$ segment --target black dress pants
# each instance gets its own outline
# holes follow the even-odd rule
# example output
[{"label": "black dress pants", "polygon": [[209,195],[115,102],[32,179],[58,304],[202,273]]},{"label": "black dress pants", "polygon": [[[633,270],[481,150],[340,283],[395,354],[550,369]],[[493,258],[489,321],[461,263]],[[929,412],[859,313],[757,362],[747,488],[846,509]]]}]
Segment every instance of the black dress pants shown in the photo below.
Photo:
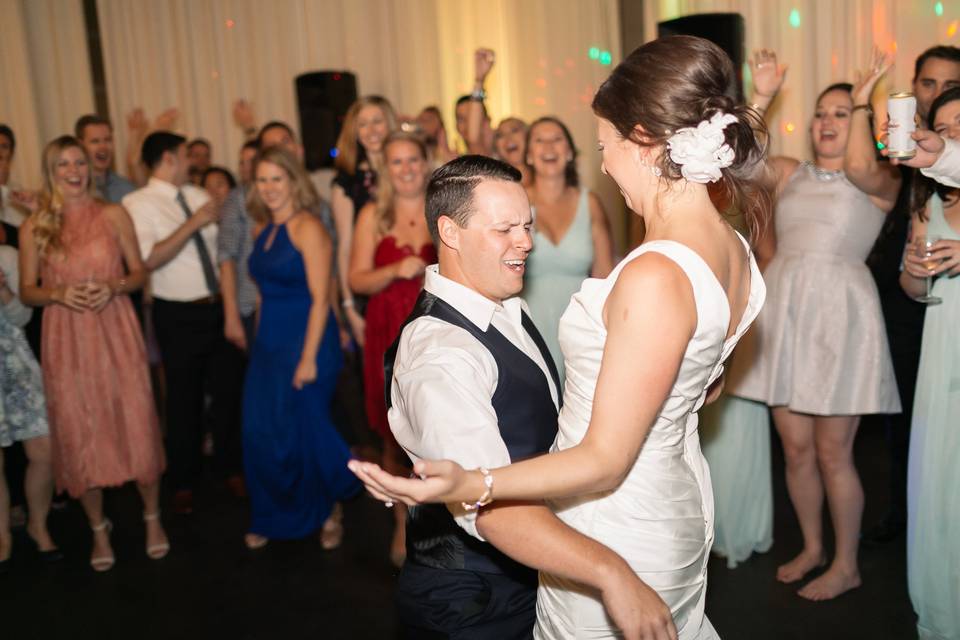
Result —
[{"label": "black dress pants", "polygon": [[166,401],[168,479],[172,490],[192,489],[201,471],[205,388],[209,389],[217,468],[225,474],[239,473],[242,467],[241,450],[241,422],[240,415],[245,358],[242,352],[226,341],[223,331],[223,312],[219,298],[203,302],[177,302],[155,298],[153,302],[153,320],[162,359],[167,392]]}]

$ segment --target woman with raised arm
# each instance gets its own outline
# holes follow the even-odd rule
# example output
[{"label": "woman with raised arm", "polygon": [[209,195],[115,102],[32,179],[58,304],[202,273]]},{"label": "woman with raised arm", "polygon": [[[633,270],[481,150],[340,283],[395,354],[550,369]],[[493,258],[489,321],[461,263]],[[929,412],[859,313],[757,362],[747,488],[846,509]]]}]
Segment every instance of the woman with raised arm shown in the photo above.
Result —
[{"label": "woman with raised arm", "polygon": [[[604,171],[617,182],[630,208],[643,218],[647,231],[644,243],[629,254],[605,279],[588,279],[572,299],[560,325],[560,341],[567,364],[567,379],[554,452],[498,469],[466,471],[449,462],[417,462],[413,470],[426,480],[393,477],[369,463],[351,463],[375,495],[386,500],[460,502],[472,510],[495,500],[548,498],[563,521],[618,552],[652,590],[636,609],[646,638],[712,639],[718,637],[704,613],[707,562],[712,539],[712,496],[709,472],[699,448],[696,414],[723,370],[723,363],[763,305],[764,284],[745,240],[728,225],[712,203],[706,184],[719,181],[733,207],[744,207],[751,222],[768,203],[760,184],[765,150],[754,133],[756,114],[726,94],[733,81],[733,64],[718,46],[697,37],[674,36],[647,43],[628,56],[602,85],[593,101]],[[596,593],[551,575],[541,575],[535,637],[557,639],[617,637]]]},{"label": "woman with raised arm", "polygon": [[804,545],[799,555],[778,569],[777,580],[794,583],[826,562],[821,513],[826,495],[836,540],[834,557],[827,571],[803,587],[798,595],[811,600],[827,600],[860,585],[857,557],[864,494],[853,460],[852,448],[861,415],[901,410],[876,285],[864,262],[900,189],[900,174],[886,162],[878,162],[869,118],[871,93],[890,65],[876,52],[869,69],[856,85],[833,84],[819,95],[811,128],[815,157],[814,163],[778,158],[780,196],[775,213],[777,252],[765,273],[769,290],[768,303],[758,320],[759,348],[737,389],[740,395],[769,404],[784,447],[787,487],[801,527]]},{"label": "woman with raised arm", "polygon": [[20,261],[20,292],[23,303],[44,309],[42,339],[43,378],[48,408],[54,473],[57,488],[80,500],[94,535],[90,564],[95,571],[107,571],[116,563],[110,540],[112,525],[103,510],[103,489],[135,480],[144,505],[147,557],[158,561],[171,549],[159,517],[159,480],[166,464],[141,329],[128,294],[142,288],[146,275],[130,217],[123,207],[96,198],[87,153],[77,139],[64,135],[48,144],[43,153],[44,189],[37,209],[21,228]]},{"label": "woman with raised arm", "polygon": [[[925,318],[920,362],[912,420],[908,470],[908,518],[907,569],[910,596],[918,619],[918,630],[920,638],[952,638],[960,628],[960,585],[956,578],[960,571],[960,546],[956,543],[960,529],[960,511],[955,494],[946,488],[960,487],[960,469],[955,462],[960,446],[960,432],[957,428],[957,417],[960,413],[960,393],[955,382],[960,378],[960,345],[956,338],[957,321],[960,314],[960,243],[960,189],[940,185],[918,174],[914,183],[912,209],[912,241],[905,252],[900,282],[908,296],[921,299],[930,296]],[[952,140],[960,140],[960,88],[952,88],[941,94],[930,106],[928,130]]]},{"label": "woman with raised arm", "polygon": [[309,213],[318,198],[300,162],[286,149],[275,145],[261,151],[254,163],[254,184],[248,197],[248,208],[257,224],[257,233],[249,260],[250,273],[257,285],[261,299],[259,322],[247,370],[243,400],[243,449],[246,484],[251,504],[251,524],[244,540],[249,549],[263,548],[270,539],[302,538],[318,532],[323,549],[332,549],[340,545],[343,536],[342,513],[337,502],[352,495],[360,487],[343,469],[350,452],[330,421],[330,403],[343,358],[339,345],[338,328],[328,299],[334,246],[321,220]]}]

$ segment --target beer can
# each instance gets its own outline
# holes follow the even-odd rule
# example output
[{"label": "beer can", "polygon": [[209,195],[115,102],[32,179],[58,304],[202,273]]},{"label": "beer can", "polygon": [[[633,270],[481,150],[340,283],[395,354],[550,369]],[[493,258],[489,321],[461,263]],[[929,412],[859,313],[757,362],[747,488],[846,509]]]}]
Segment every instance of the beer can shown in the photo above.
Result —
[{"label": "beer can", "polygon": [[916,111],[916,98],[912,92],[900,92],[889,95],[887,105],[889,120],[889,130],[887,148],[889,158],[913,158],[916,153],[916,141],[911,137],[916,129],[915,115]]}]

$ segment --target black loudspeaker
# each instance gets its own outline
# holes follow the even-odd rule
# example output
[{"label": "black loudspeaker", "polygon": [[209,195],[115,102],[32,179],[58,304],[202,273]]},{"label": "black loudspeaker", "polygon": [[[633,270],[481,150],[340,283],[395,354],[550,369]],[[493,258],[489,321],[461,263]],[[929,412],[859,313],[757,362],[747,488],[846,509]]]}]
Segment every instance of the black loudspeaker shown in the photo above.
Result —
[{"label": "black loudspeaker", "polygon": [[309,171],[332,167],[336,153],[336,144],[346,112],[357,97],[356,77],[352,73],[343,71],[319,71],[299,75],[296,79],[296,90],[300,124],[306,166]]},{"label": "black loudspeaker", "polygon": [[712,13],[710,14],[696,14],[658,23],[658,36],[685,35],[697,36],[709,40],[723,49],[732,60],[736,79],[735,95],[739,101],[743,103],[743,75],[745,23],[742,15],[734,13]]}]

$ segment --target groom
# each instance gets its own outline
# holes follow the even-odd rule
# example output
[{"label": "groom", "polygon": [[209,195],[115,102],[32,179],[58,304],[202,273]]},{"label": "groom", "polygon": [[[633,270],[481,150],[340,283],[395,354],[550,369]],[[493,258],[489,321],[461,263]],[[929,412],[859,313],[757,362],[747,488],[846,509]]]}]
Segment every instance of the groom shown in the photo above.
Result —
[{"label": "groom", "polygon": [[[531,249],[531,210],[517,170],[504,163],[475,154],[452,160],[433,174],[426,192],[427,225],[438,248],[439,264],[427,268],[422,295],[385,359],[387,404],[392,433],[412,459],[451,459],[466,468],[492,468],[547,452],[556,435],[561,393],[556,368],[542,339],[517,296],[522,287],[525,261]],[[624,620],[636,604],[640,582],[628,565],[611,550],[567,527],[542,503],[500,501],[471,511],[457,504],[412,507],[407,524],[408,557],[399,577],[398,602],[405,638],[500,639],[531,638],[534,624],[538,570],[570,578],[601,592],[612,618]]]}]

